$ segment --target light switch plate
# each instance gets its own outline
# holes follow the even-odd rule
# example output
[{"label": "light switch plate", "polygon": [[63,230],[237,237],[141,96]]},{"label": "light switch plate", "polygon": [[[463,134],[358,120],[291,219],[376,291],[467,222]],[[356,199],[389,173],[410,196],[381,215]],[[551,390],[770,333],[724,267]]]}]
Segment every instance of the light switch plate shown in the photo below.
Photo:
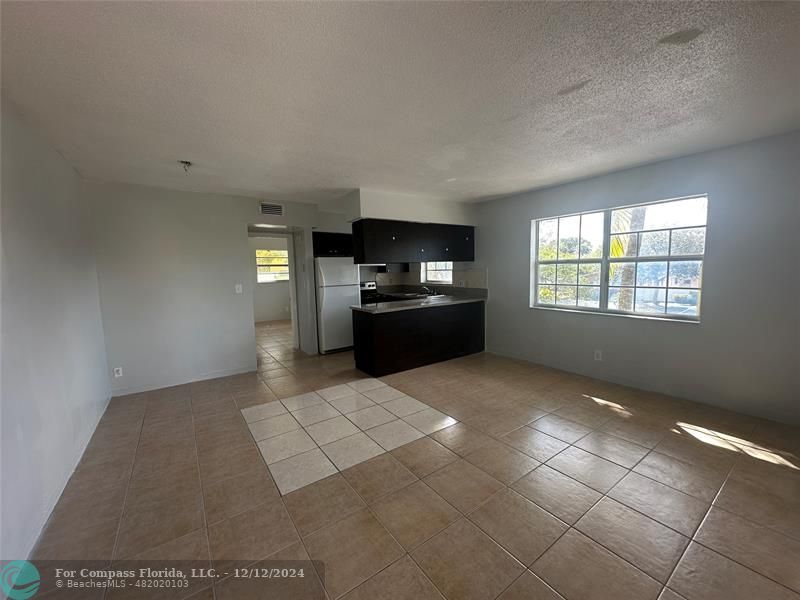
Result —
[{"label": "light switch plate", "polygon": [[243,288],[242,284],[236,284],[235,287],[235,293],[239,295],[243,294]]}]

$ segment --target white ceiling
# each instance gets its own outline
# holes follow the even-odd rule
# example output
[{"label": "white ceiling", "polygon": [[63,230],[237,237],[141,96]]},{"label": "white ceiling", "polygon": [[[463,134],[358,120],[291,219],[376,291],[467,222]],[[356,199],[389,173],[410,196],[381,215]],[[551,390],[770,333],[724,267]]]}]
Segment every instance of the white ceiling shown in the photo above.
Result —
[{"label": "white ceiling", "polygon": [[[2,86],[5,93],[86,178],[319,203],[360,186],[454,200],[486,198],[800,128],[800,3],[549,2],[241,3],[219,2],[2,2]],[[692,27],[705,32],[688,45],[657,44],[658,39]],[[197,163],[188,176],[176,164],[181,158]]]}]

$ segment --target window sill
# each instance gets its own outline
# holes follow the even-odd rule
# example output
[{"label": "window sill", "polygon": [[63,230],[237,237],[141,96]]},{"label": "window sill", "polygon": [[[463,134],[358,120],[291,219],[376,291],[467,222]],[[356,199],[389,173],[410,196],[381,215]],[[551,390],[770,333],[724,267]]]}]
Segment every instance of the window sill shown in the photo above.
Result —
[{"label": "window sill", "polygon": [[271,285],[285,283],[289,283],[290,280],[278,280],[278,281],[258,282],[255,283],[258,285]]},{"label": "window sill", "polygon": [[698,319],[693,319],[677,317],[665,317],[623,313],[604,311],[576,309],[534,305],[529,307],[531,309],[556,312],[609,317],[617,317],[641,320],[698,325],[702,322]]}]

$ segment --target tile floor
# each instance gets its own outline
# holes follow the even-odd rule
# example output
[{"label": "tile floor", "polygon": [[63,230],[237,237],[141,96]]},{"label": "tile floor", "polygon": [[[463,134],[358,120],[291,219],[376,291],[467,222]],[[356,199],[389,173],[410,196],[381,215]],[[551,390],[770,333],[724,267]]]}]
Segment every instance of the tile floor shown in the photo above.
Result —
[{"label": "tile floor", "polygon": [[[87,559],[110,565],[122,558],[189,558],[221,569],[235,559],[262,566],[264,560],[316,560],[325,563],[322,581],[312,576],[277,598],[398,599],[732,600],[750,598],[800,600],[800,429],[487,354],[479,354],[373,380],[355,370],[351,353],[312,358],[292,350],[288,323],[258,326],[258,372],[113,399],[45,529],[32,558]],[[237,580],[226,577],[194,598],[250,598]]]}]

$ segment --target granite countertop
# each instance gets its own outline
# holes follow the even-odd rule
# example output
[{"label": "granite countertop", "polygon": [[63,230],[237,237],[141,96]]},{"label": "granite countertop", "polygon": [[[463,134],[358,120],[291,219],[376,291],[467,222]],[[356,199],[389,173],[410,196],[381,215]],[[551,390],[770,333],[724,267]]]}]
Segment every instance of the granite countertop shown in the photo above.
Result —
[{"label": "granite countertop", "polygon": [[374,314],[378,314],[401,311],[451,305],[464,303],[483,302],[487,298],[479,297],[470,297],[458,296],[440,295],[430,297],[398,301],[363,304],[362,306],[353,305],[349,308],[353,310]]}]

